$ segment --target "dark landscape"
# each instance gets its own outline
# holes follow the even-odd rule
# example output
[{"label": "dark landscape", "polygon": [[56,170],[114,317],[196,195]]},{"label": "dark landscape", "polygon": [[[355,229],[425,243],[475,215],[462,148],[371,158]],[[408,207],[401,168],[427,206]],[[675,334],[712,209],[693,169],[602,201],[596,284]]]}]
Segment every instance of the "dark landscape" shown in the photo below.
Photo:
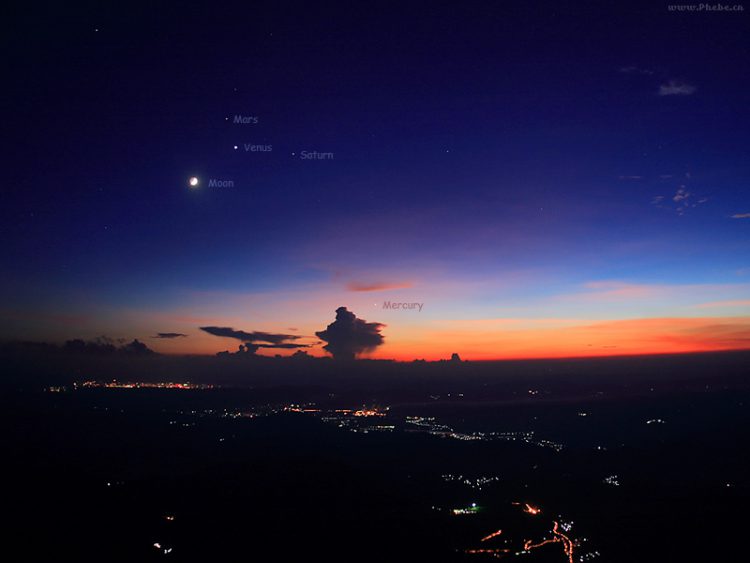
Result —
[{"label": "dark landscape", "polygon": [[[573,561],[734,561],[742,551],[748,484],[744,452],[750,444],[750,387],[746,380],[747,353],[531,362],[393,364],[354,362],[343,367],[324,360],[245,362],[241,383],[220,386],[202,373],[203,388],[156,388],[134,376],[115,384],[111,378],[75,378],[61,372],[47,381],[26,376],[23,383],[5,381],[2,408],[7,440],[6,510],[15,516],[6,545],[19,561],[61,560],[94,561],[172,560],[177,561],[240,560],[287,561],[291,559],[422,561],[482,561],[526,551],[528,561],[568,561],[563,540],[532,547],[552,538],[556,521],[573,544]],[[206,370],[226,374],[226,360],[206,361]],[[144,371],[152,357],[124,372]],[[349,385],[338,387],[343,370],[350,374]],[[312,386],[306,379],[310,370],[321,383]],[[499,529],[502,534],[480,541]]]}]

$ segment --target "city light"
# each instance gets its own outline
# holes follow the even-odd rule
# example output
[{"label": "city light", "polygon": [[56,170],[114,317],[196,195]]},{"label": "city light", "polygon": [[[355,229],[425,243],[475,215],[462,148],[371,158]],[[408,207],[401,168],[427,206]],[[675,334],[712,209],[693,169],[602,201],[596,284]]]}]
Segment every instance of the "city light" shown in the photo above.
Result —
[{"label": "city light", "polygon": [[218,388],[218,386],[210,384],[200,384],[188,382],[123,382],[115,380],[109,381],[102,381],[91,380],[82,382],[81,387],[88,388],[127,389],[164,389],[187,390],[205,390]]},{"label": "city light", "polygon": [[479,541],[484,542],[485,542],[502,534],[502,530],[498,530],[484,537]]},{"label": "city light", "polygon": [[537,515],[541,513],[541,509],[526,503],[525,505],[524,503],[524,512],[525,512],[532,515]]}]

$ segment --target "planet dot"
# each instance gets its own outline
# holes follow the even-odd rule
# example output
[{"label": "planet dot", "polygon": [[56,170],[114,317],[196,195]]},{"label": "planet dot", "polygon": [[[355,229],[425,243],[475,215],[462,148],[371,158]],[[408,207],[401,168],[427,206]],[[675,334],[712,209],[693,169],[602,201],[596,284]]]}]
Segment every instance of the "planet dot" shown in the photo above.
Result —
[{"label": "planet dot", "polygon": [[199,179],[196,177],[191,177],[188,182],[190,187],[197,187],[199,183]]}]

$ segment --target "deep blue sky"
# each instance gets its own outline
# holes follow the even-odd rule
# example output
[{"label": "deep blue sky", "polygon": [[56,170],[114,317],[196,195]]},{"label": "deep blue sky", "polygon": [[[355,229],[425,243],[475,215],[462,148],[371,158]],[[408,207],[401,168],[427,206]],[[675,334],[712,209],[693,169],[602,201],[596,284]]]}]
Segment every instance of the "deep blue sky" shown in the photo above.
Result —
[{"label": "deep blue sky", "polygon": [[[60,338],[64,334],[135,336],[171,329],[133,311],[202,311],[209,316],[217,295],[275,295],[278,302],[308,291],[316,303],[347,305],[349,282],[412,286],[415,299],[431,299],[439,318],[497,318],[510,316],[505,299],[525,305],[520,317],[571,317],[567,309],[540,311],[544,298],[606,283],[700,289],[668,311],[641,304],[639,316],[696,316],[676,307],[749,298],[750,219],[732,217],[750,212],[749,184],[750,11],[723,13],[674,13],[664,3],[580,2],[376,3],[211,3],[191,7],[173,4],[107,6],[74,4],[16,10],[6,31],[6,178],[0,207],[3,337]],[[230,307],[249,330],[296,322],[256,303],[243,312],[239,303]],[[186,188],[191,176],[233,179],[233,188]],[[333,151],[333,161],[299,161],[301,150]],[[232,148],[243,143],[272,144],[272,153],[245,153]],[[236,114],[259,116],[259,124],[238,126],[224,120]],[[581,317],[623,318],[617,306],[611,312],[585,311]],[[749,313],[733,308],[710,311],[714,317]],[[214,314],[230,321],[220,306]]]}]

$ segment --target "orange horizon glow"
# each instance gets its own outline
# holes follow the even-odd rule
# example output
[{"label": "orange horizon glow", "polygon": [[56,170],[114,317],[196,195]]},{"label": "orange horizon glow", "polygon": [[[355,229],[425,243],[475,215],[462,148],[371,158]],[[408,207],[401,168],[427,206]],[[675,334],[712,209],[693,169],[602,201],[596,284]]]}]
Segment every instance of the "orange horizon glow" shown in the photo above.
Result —
[{"label": "orange horizon glow", "polygon": [[661,318],[589,322],[557,319],[543,320],[525,320],[507,319],[472,321],[456,321],[445,323],[445,327],[427,329],[419,340],[406,334],[404,340],[391,343],[387,350],[385,346],[369,357],[387,359],[386,352],[390,352],[390,358],[398,360],[410,360],[420,358],[431,360],[449,358],[454,351],[464,359],[480,360],[541,359],[671,354],[750,349],[750,317],[707,318]]},{"label": "orange horizon glow", "polygon": [[[750,350],[750,317],[702,317],[698,318],[658,318],[600,321],[568,319],[507,319],[431,321],[425,324],[386,326],[383,330],[386,342],[374,352],[363,354],[360,358],[409,362],[419,358],[431,361],[449,358],[454,351],[463,359],[477,361],[551,359],[655,355],[742,350]],[[236,351],[240,341],[200,334],[195,334],[177,341],[145,341],[157,351],[171,355],[212,355],[223,350]],[[315,343],[314,332],[322,327],[299,327],[300,343]],[[291,355],[295,350],[261,349],[257,353],[264,356]],[[313,357],[329,356],[319,344],[305,350]]]}]

